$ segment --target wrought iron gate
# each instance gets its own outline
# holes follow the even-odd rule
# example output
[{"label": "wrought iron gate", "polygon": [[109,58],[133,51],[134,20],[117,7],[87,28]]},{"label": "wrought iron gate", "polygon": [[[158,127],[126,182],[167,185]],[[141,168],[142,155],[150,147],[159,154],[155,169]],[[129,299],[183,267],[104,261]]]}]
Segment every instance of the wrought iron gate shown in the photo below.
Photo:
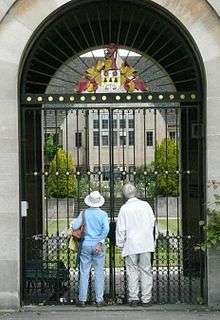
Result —
[{"label": "wrought iron gate", "polygon": [[[162,25],[166,20],[157,7],[147,6],[152,25],[143,38],[139,37],[145,26],[145,12],[141,18],[140,1],[118,1],[117,5],[106,0],[96,6],[98,18],[94,20],[87,7],[86,19],[94,43],[90,44],[79,20],[85,23],[84,7],[76,8],[80,13],[74,24],[70,19],[72,4],[65,7],[63,13],[58,16],[58,22],[50,24],[46,33],[39,34],[39,38],[28,53],[21,79],[21,141],[22,199],[29,202],[28,216],[22,217],[23,245],[23,303],[74,303],[77,298],[79,273],[76,263],[76,254],[69,249],[66,232],[72,220],[84,206],[83,198],[92,190],[99,190],[105,197],[105,210],[109,213],[110,231],[107,243],[107,253],[105,267],[105,299],[110,303],[125,303],[127,299],[126,269],[119,251],[115,244],[115,226],[119,209],[124,202],[121,192],[123,184],[130,181],[136,184],[140,197],[150,202],[154,210],[159,230],[156,251],[152,258],[154,283],[153,288],[153,302],[158,303],[175,303],[180,302],[195,303],[204,301],[204,257],[202,252],[195,250],[196,245],[201,242],[204,219],[203,205],[204,199],[204,119],[202,86],[197,61],[188,43],[179,40],[177,26],[167,24],[167,28],[172,31],[173,38],[164,35],[162,44],[159,39],[163,33],[153,22],[155,15]],[[122,69],[112,68],[112,77],[103,73],[102,86],[113,88],[111,83],[117,83],[117,71],[124,77],[123,90],[98,91],[95,82],[88,77],[88,70],[96,73],[99,63],[94,50],[90,50],[90,58],[77,54],[74,60],[70,59],[76,52],[70,52],[74,41],[78,51],[84,50],[94,46],[105,51],[108,43],[123,43],[116,48],[136,48],[140,53],[127,49],[123,67],[136,68],[144,83],[138,77],[126,78]],[[137,15],[138,22],[132,17],[129,22],[122,11],[126,2]],[[94,301],[93,270],[90,277],[89,301]],[[86,45],[74,36],[74,28],[81,32]],[[101,38],[95,39],[95,29],[100,30]],[[174,43],[176,48],[167,50],[167,45]],[[133,23],[139,23],[137,31],[132,28]],[[77,94],[72,88],[78,83]],[[149,55],[140,55],[141,50]],[[72,70],[73,75],[69,75],[67,70]],[[85,73],[87,78],[80,82]],[[63,25],[69,33],[64,33]],[[119,21],[116,30],[115,21]],[[138,38],[139,45],[134,46]],[[123,34],[126,40],[120,39]]]}]

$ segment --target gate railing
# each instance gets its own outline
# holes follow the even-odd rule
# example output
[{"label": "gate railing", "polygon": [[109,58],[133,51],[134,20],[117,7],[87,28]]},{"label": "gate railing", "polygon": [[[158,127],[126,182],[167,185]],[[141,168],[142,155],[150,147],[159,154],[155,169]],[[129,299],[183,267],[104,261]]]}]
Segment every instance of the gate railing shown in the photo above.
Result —
[{"label": "gate railing", "polygon": [[[25,265],[23,281],[24,281],[24,302],[37,304],[42,303],[48,304],[59,303],[77,303],[79,276],[79,269],[76,263],[76,252],[69,251],[67,236],[64,234],[59,236],[53,236],[37,235],[31,238],[26,239],[26,244],[29,249],[29,256],[34,257],[26,261]],[[153,301],[156,303],[196,303],[202,301],[202,285],[201,281],[202,277],[201,252],[195,251],[195,247],[198,242],[197,238],[189,236],[163,235],[159,235],[156,250],[152,257],[153,266],[152,270],[153,274]],[[105,299],[108,304],[117,303],[119,304],[127,302],[127,291],[126,270],[123,259],[118,248],[114,246],[114,251],[115,267],[113,268],[110,260],[109,249],[109,244],[107,241],[107,246],[105,268]],[[92,269],[90,276],[89,293],[88,299],[90,302],[94,301],[94,274]],[[110,274],[114,272],[114,281],[113,285],[109,282],[113,280]],[[116,292],[111,292],[113,287]]]}]

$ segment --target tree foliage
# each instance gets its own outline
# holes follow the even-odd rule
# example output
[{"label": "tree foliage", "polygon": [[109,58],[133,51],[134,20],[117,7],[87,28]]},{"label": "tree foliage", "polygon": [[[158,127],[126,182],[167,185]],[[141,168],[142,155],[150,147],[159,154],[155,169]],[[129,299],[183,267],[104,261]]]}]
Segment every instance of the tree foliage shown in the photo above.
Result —
[{"label": "tree foliage", "polygon": [[178,175],[176,174],[177,166],[177,161],[178,157],[177,152],[176,141],[173,139],[163,139],[161,143],[156,148],[155,159],[154,166],[157,173],[156,186],[156,190],[157,194],[164,196],[177,196],[179,188],[178,185]]},{"label": "tree foliage", "polygon": [[61,148],[61,146],[55,143],[54,144],[54,139],[53,134],[49,134],[48,138],[46,139],[45,146],[45,152],[46,158],[48,161],[49,162],[53,160],[51,159],[53,159],[55,155],[57,150]]},{"label": "tree foliage", "polygon": [[141,166],[136,168],[135,183],[135,184],[140,195],[147,198],[151,198],[151,199],[155,197],[156,189],[155,179],[153,163],[152,163],[145,166]]},{"label": "tree foliage", "polygon": [[219,195],[215,195],[215,206],[213,209],[209,209],[208,214],[208,218],[207,225],[204,226],[204,230],[206,231],[206,240],[202,247],[203,251],[204,250],[207,248],[215,247],[216,245],[220,243],[220,197]]},{"label": "tree foliage", "polygon": [[47,193],[48,197],[61,198],[69,197],[73,197],[76,193],[76,179],[74,175],[73,176],[74,170],[74,163],[71,155],[64,150],[59,148],[50,164],[49,173],[46,184]]},{"label": "tree foliage", "polygon": [[162,196],[178,196],[178,183],[179,185],[178,176],[176,173],[177,167],[177,158],[178,160],[176,144],[175,140],[171,139],[163,139],[161,144],[157,145],[155,152],[155,160],[149,164],[136,168],[135,183],[137,187],[139,192],[143,195],[148,198],[153,198],[157,195]]}]

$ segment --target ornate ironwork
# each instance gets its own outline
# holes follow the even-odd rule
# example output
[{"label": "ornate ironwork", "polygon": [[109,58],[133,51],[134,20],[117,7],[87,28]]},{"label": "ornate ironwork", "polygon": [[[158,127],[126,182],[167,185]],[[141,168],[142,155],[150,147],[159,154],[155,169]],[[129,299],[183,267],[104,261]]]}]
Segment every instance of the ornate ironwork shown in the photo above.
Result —
[{"label": "ornate ironwork", "polygon": [[[115,244],[115,227],[118,211],[123,202],[120,193],[121,186],[127,181],[132,181],[138,186],[141,196],[152,204],[160,230],[160,234],[153,260],[153,274],[154,278],[153,299],[154,303],[201,303],[204,299],[204,255],[193,248],[199,242],[203,235],[199,221],[204,220],[204,151],[205,147],[203,74],[199,54],[192,40],[179,23],[157,5],[139,0],[127,1],[90,1],[71,1],[47,21],[41,25],[27,48],[20,77],[21,128],[22,198],[29,201],[29,213],[22,221],[23,241],[22,245],[23,261],[23,299],[25,303],[75,303],[77,298],[79,273],[75,263],[75,254],[69,251],[66,233],[72,219],[83,207],[83,196],[94,188],[98,189],[107,197],[105,210],[109,213],[110,231],[107,243],[105,298],[108,303],[126,303],[127,297],[126,267]],[[147,85],[148,91],[135,92],[127,85],[124,92],[87,92],[76,93],[74,89],[87,71],[98,64],[95,49],[105,50],[110,43],[115,43],[118,49],[127,49],[125,60]],[[94,300],[93,271],[90,278],[89,302]],[[158,148],[164,140],[163,167],[160,162]],[[58,152],[62,148],[65,166],[59,166]],[[169,142],[175,141],[175,147],[170,151]],[[170,180],[174,186],[174,193],[170,191]],[[87,58],[82,54],[89,52],[91,57]],[[174,165],[169,167],[170,155]],[[164,189],[159,188],[162,177]],[[69,157],[70,152],[74,160],[74,165]],[[175,196],[171,205],[170,195]],[[164,202],[161,206],[161,192]],[[115,68],[113,58],[111,68]],[[138,54],[132,58],[131,53]]]}]

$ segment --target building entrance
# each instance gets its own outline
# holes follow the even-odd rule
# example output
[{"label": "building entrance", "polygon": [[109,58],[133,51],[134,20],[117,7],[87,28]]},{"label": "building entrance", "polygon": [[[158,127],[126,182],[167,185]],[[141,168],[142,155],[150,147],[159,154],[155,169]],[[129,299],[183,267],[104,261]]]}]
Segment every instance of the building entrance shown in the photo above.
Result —
[{"label": "building entrance", "polygon": [[[57,12],[42,25],[27,50],[24,60],[20,81],[21,121],[22,200],[29,203],[27,216],[22,217],[23,283],[23,303],[71,303],[77,301],[79,273],[75,253],[68,248],[67,231],[73,219],[85,207],[83,199],[92,190],[99,190],[105,198],[105,210],[109,213],[110,232],[106,243],[107,251],[105,266],[105,298],[108,303],[127,303],[126,269],[119,250],[115,244],[115,226],[120,206],[124,203],[121,190],[124,184],[129,181],[136,185],[140,198],[148,200],[154,209],[158,227],[157,249],[152,259],[154,283],[152,300],[156,303],[197,303],[205,300],[204,269],[204,255],[194,249],[202,239],[202,226],[205,219],[203,210],[204,196],[204,97],[204,92],[201,62],[194,44],[181,25],[160,8],[150,2],[144,6],[141,1],[119,1],[115,4],[109,1],[82,1],[81,6],[74,1]],[[90,276],[89,301],[94,301],[94,276],[92,271]]]}]

